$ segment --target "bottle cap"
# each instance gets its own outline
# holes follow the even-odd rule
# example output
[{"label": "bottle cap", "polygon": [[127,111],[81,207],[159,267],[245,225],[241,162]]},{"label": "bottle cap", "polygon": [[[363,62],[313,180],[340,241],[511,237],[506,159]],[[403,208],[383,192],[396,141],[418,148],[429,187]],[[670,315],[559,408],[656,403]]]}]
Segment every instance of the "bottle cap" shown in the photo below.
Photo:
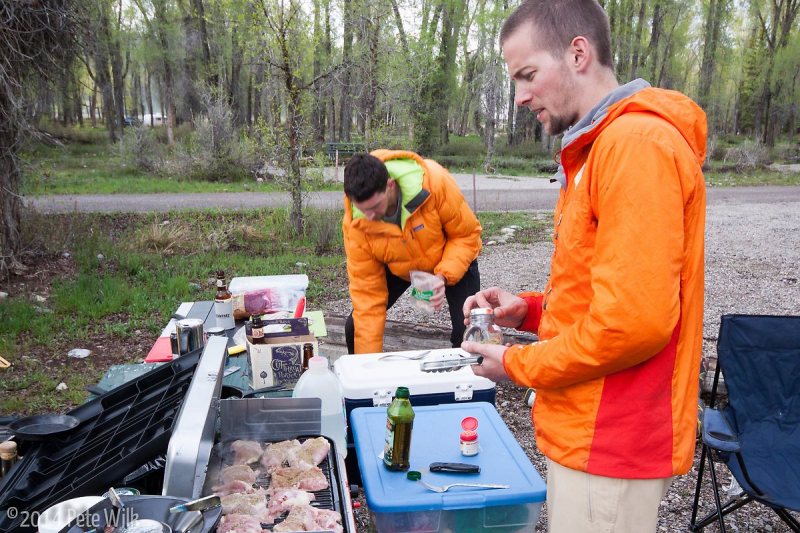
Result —
[{"label": "bottle cap", "polygon": [[397,388],[395,396],[401,398],[408,398],[409,396],[409,389],[406,387],[401,386]]},{"label": "bottle cap", "polygon": [[474,432],[478,426],[478,420],[474,417],[469,416],[462,419],[461,424],[462,429],[466,431],[470,431]]},{"label": "bottle cap", "polygon": [[406,476],[408,480],[413,481],[419,481],[421,478],[421,473],[418,471],[408,471]]},{"label": "bottle cap", "polygon": [[469,442],[476,441],[478,437],[476,432],[474,431],[463,431],[460,435],[460,439],[463,441]]},{"label": "bottle cap", "polygon": [[470,311],[470,317],[476,316],[480,316],[484,315],[493,316],[494,313],[492,308],[475,308]]},{"label": "bottle cap", "polygon": [[309,369],[314,367],[327,368],[328,364],[328,359],[322,356],[312,356],[308,361]]}]

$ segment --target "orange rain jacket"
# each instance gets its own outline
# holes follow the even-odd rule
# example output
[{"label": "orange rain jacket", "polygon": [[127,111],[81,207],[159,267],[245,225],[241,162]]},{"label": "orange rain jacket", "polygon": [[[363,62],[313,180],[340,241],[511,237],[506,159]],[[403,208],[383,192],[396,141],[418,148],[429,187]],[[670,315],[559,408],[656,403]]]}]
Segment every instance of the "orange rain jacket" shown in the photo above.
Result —
[{"label": "orange rain jacket", "polygon": [[512,380],[538,390],[532,413],[538,447],[549,459],[572,469],[616,478],[663,478],[688,472],[692,463],[697,423],[698,376],[701,352],[704,293],[704,250],[705,188],[701,167],[706,154],[706,115],[694,102],[677,92],[651,88],[641,79],[614,90],[609,98],[568,132],[560,155],[565,179],[555,211],[551,275],[543,293],[520,294],[528,303],[528,314],[520,329],[538,332],[541,342],[528,346],[514,346],[505,351],[504,366]]},{"label": "orange rain jacket", "polygon": [[352,204],[348,197],[344,197],[345,212],[343,220],[343,231],[355,333],[355,353],[374,353],[382,351],[388,293],[385,267],[401,279],[410,280],[410,270],[417,270],[444,275],[447,286],[459,282],[481,251],[481,226],[465,200],[453,177],[440,164],[408,151],[376,150],[371,154],[384,161],[399,159],[415,161],[422,170],[421,177],[413,173],[401,176],[389,176],[396,180],[401,189],[403,206],[400,226],[383,221],[369,221]]}]

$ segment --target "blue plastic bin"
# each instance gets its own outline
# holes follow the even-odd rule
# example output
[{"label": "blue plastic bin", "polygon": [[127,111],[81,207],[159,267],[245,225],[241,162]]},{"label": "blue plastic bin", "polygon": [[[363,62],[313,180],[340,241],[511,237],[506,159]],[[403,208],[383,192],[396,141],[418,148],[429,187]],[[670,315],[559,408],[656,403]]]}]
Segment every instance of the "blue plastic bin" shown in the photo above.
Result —
[{"label": "blue plastic bin", "polygon": [[[508,484],[510,489],[483,489],[455,487],[444,493],[436,493],[415,482],[407,480],[405,472],[392,472],[385,468],[381,459],[386,431],[386,407],[358,408],[350,414],[362,479],[372,523],[378,533],[433,532],[445,531],[505,533],[515,531],[534,531],[546,493],[546,485],[492,405],[484,402],[414,407],[415,414],[410,453],[411,470],[421,471],[423,480],[435,485],[462,482]],[[459,438],[462,419],[467,416],[477,417],[480,452],[468,458],[460,453]],[[431,473],[427,467],[433,462],[460,462],[480,465],[480,474]]]}]

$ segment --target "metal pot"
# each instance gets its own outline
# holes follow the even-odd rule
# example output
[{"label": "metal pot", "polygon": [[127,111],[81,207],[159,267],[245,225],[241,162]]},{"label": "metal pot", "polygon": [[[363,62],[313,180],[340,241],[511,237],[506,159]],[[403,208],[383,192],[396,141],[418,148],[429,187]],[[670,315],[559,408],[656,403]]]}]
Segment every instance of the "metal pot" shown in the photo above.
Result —
[{"label": "metal pot", "polygon": [[204,325],[202,320],[194,318],[185,318],[176,321],[176,332],[178,347],[178,355],[184,355],[195,350],[203,348],[206,342],[206,336],[204,330]]}]

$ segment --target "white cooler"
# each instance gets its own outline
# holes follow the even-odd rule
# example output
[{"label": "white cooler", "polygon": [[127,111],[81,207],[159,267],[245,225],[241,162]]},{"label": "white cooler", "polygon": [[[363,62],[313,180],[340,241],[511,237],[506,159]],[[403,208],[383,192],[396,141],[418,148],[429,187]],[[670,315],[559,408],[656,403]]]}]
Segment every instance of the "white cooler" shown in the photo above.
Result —
[{"label": "white cooler", "polygon": [[[420,370],[421,359],[410,359],[426,350],[409,351],[390,352],[396,356],[387,357],[388,353],[343,355],[334,364],[334,371],[340,381],[343,390],[348,427],[347,441],[348,445],[347,472],[350,482],[360,484],[360,473],[358,469],[350,420],[351,411],[356,408],[386,406],[390,404],[398,387],[403,386],[409,389],[412,407],[467,402],[486,402],[495,405],[496,384],[487,378],[476,376],[468,366],[455,371],[427,373]],[[430,350],[428,356],[456,352],[467,355],[460,347]]]}]

